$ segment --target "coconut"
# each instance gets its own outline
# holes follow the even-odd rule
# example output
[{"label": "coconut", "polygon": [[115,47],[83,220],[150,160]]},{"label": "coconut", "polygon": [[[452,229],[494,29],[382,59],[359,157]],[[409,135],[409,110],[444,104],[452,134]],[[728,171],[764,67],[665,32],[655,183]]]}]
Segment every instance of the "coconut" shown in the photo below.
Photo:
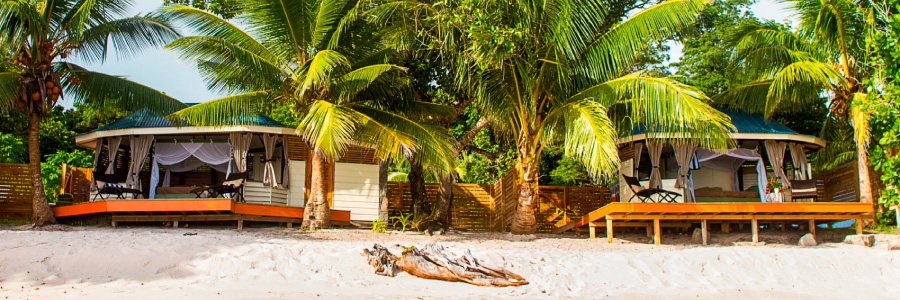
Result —
[{"label": "coconut", "polygon": [[45,84],[48,89],[52,89],[54,87],[54,83],[51,81],[47,81]]},{"label": "coconut", "polygon": [[34,92],[32,95],[32,100],[34,101],[36,101],[40,100],[41,96],[41,93],[39,92]]},{"label": "coconut", "polygon": [[60,88],[58,86],[54,86],[52,89],[53,93],[56,94],[60,94]]},{"label": "coconut", "polygon": [[17,107],[20,109],[24,109],[26,104],[24,101],[19,100],[18,102],[17,100]]}]

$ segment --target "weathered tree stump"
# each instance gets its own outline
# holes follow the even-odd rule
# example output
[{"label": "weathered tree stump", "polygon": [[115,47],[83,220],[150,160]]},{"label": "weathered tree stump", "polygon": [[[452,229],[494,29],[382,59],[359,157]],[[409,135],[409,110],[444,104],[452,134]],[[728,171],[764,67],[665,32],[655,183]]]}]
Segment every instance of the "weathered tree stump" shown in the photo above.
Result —
[{"label": "weathered tree stump", "polygon": [[369,264],[375,267],[375,274],[394,277],[398,269],[421,278],[443,280],[453,282],[461,281],[480,286],[513,286],[529,284],[523,277],[502,268],[493,267],[484,265],[467,250],[463,255],[457,258],[451,257],[439,243],[427,244],[423,249],[412,247],[406,248],[400,256],[395,256],[384,246],[375,243],[372,249],[363,249],[364,253],[367,257]]}]

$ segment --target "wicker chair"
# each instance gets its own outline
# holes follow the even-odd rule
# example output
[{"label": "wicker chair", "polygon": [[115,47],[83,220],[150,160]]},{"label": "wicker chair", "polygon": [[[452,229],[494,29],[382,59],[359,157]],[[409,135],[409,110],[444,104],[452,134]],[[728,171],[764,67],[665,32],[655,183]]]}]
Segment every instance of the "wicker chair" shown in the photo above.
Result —
[{"label": "wicker chair", "polygon": [[791,188],[791,196],[792,200],[801,199],[812,199],[812,203],[816,201],[818,197],[817,191],[816,184],[815,180],[790,180]]}]

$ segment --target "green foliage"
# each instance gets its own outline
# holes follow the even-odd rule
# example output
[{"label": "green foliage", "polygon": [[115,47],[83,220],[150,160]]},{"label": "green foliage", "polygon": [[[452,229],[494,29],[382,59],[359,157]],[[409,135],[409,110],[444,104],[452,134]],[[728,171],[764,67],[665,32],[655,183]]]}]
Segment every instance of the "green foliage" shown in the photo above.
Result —
[{"label": "green foliage", "polygon": [[398,216],[394,216],[390,218],[392,227],[396,228],[399,223],[401,232],[405,232],[409,226],[413,224],[413,213],[407,214],[402,213],[404,212],[398,212]]},{"label": "green foliage", "polygon": [[880,178],[884,186],[878,201],[882,206],[877,218],[880,227],[891,223],[896,222],[895,213],[890,207],[900,205],[900,42],[897,38],[900,34],[900,1],[892,0],[881,6],[876,6],[879,19],[888,23],[879,30],[872,31],[868,42],[878,69],[874,77],[866,81],[869,92],[869,103],[874,116],[873,129],[873,136],[880,137],[870,151],[870,163],[874,168],[882,173]]},{"label": "green foliage", "polygon": [[164,0],[164,5],[168,5],[175,4],[189,6],[211,12],[225,19],[230,19],[236,16],[238,12],[238,4],[239,0]]},{"label": "green foliage", "polygon": [[23,164],[27,162],[27,147],[23,139],[7,133],[0,133],[0,163],[12,163]]},{"label": "green foliage", "polygon": [[388,221],[379,219],[375,219],[373,222],[373,228],[370,230],[373,232],[382,233],[386,231],[388,225]]},{"label": "green foliage", "polygon": [[60,188],[61,165],[64,163],[69,166],[85,168],[91,167],[93,160],[93,154],[87,150],[74,150],[70,152],[60,151],[54,154],[45,156],[45,162],[41,163],[42,180],[44,185],[44,190],[49,202],[56,202],[56,197]]}]

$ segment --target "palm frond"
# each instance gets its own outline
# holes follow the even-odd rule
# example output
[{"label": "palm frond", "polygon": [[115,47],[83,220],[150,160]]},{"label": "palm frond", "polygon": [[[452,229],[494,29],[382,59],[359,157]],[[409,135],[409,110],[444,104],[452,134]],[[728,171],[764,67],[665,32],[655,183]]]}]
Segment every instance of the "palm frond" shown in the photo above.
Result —
[{"label": "palm frond", "polygon": [[[186,107],[183,103],[157,90],[120,77],[87,70],[75,64],[63,62],[53,65],[58,73],[64,74],[61,83],[67,95],[72,95],[76,102],[85,104],[90,107],[99,108],[104,107],[122,109],[130,112],[136,108],[143,108],[151,112],[165,115]],[[78,78],[80,82],[76,84],[71,79]]]},{"label": "palm frond", "polygon": [[[33,1],[21,0],[4,0],[0,2],[0,47],[8,48],[13,45],[16,45],[26,40],[28,36],[36,37],[44,35],[46,31],[50,30],[48,24],[42,17],[38,9]],[[13,51],[17,51],[20,49],[9,49]]]},{"label": "palm frond", "polygon": [[772,115],[779,103],[789,101],[800,99],[808,99],[813,93],[834,87],[846,88],[848,85],[845,78],[832,67],[824,63],[808,61],[804,61],[791,64],[780,70],[774,77],[766,98],[765,112],[767,117]]},{"label": "palm frond", "polygon": [[254,33],[263,44],[270,45],[269,49],[283,61],[303,61],[306,52],[314,46],[310,42],[312,38],[311,33],[312,23],[317,14],[318,1],[294,0],[249,0],[244,2],[244,8],[239,16],[241,20],[249,24],[249,31]]},{"label": "palm frond", "polygon": [[229,22],[214,14],[200,9],[179,5],[174,5],[162,9],[162,14],[168,18],[182,22],[187,27],[201,36],[205,36],[219,38],[263,58],[267,61],[272,62],[279,61],[277,57],[265,46],[239,27]]},{"label": "palm frond", "polygon": [[300,124],[297,129],[303,138],[304,137],[311,146],[313,151],[316,151],[331,160],[338,158],[343,154],[352,142],[355,131],[361,121],[359,115],[352,110],[326,101],[319,100],[311,103],[301,117]]},{"label": "palm frond", "polygon": [[619,132],[624,135],[630,135],[637,125],[642,127],[649,137],[677,141],[698,141],[702,147],[710,149],[725,149],[733,145],[730,135],[735,130],[728,116],[708,105],[708,98],[698,89],[669,78],[658,78],[649,76],[643,71],[630,74],[586,89],[570,98],[571,100],[588,99],[599,103],[611,111],[611,119],[616,122]]},{"label": "palm frond", "polygon": [[154,14],[146,14],[146,15],[120,19],[92,26],[75,38],[80,47],[73,48],[73,53],[87,62],[95,63],[105,61],[110,45],[120,57],[130,57],[136,53],[150,47],[159,47],[181,36],[166,19]]},{"label": "palm frond", "polygon": [[584,76],[595,79],[592,82],[599,82],[613,78],[634,60],[637,55],[650,46],[651,42],[658,41],[673,34],[696,21],[707,0],[667,0],[639,12],[596,37],[585,49],[580,56],[584,58],[578,61],[577,71]]},{"label": "palm frond", "polygon": [[0,72],[0,113],[8,113],[15,107],[17,98],[19,98],[20,88],[22,77],[20,74],[12,72]]},{"label": "palm frond", "polygon": [[[595,182],[609,177],[617,171],[618,161],[617,135],[604,107],[598,103],[582,98],[561,105],[549,113],[541,125],[539,134],[543,146],[551,146],[561,142],[566,156],[582,163]],[[558,136],[562,137],[560,141],[556,140]]]},{"label": "palm frond", "polygon": [[398,71],[405,72],[406,68],[390,64],[380,64],[376,65],[371,65],[359,68],[349,72],[337,79],[332,88],[337,94],[339,99],[348,100],[364,89],[368,87],[378,79],[383,74],[392,71]]},{"label": "palm frond", "polygon": [[309,90],[322,89],[333,75],[339,75],[349,69],[351,64],[343,54],[333,50],[324,50],[317,53],[315,56],[300,67],[300,73],[302,77],[302,86],[299,90],[299,94],[303,94]]},{"label": "palm frond", "polygon": [[423,166],[438,173],[452,173],[455,158],[452,142],[452,138],[445,129],[435,125],[415,121],[402,115],[388,111],[376,109],[361,105],[352,105],[351,108],[358,113],[365,120],[355,138],[361,143],[375,147],[377,156],[384,158],[396,157],[401,155],[410,156],[423,164]]},{"label": "palm frond", "polygon": [[[166,48],[179,53],[181,59],[191,61],[198,61],[198,65],[201,69],[201,73],[211,89],[226,92],[247,92],[248,88],[263,89],[274,89],[281,85],[284,79],[288,78],[292,75],[278,66],[278,61],[272,61],[249,50],[229,42],[223,38],[208,36],[190,36],[178,39],[168,44]],[[230,83],[232,78],[247,84],[221,84]]]},{"label": "palm frond", "polygon": [[870,112],[865,109],[864,103],[866,103],[867,94],[863,93],[854,93],[853,98],[853,104],[850,108],[850,123],[853,128],[853,139],[859,150],[857,152],[861,153],[860,151],[865,152],[868,148],[871,135],[870,121],[872,116]]},{"label": "palm frond", "polygon": [[269,91],[257,91],[247,93],[229,96],[209,101],[182,109],[166,117],[176,124],[181,124],[185,123],[196,126],[223,126],[242,125],[253,119],[260,113],[264,111],[264,108],[272,98],[274,93]]}]

